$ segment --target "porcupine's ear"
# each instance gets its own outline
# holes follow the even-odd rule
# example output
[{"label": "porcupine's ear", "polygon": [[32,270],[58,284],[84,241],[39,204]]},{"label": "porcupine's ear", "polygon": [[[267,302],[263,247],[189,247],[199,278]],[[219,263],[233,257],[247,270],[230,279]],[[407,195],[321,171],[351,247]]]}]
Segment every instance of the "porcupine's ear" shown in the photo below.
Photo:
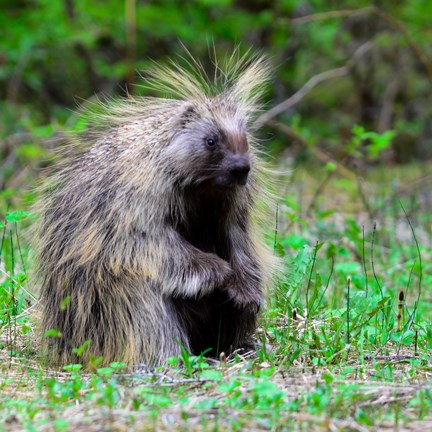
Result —
[{"label": "porcupine's ear", "polygon": [[183,110],[180,115],[179,122],[180,128],[184,129],[186,127],[193,121],[198,119],[199,115],[194,105],[190,103],[187,103],[187,104]]},{"label": "porcupine's ear", "polygon": [[236,77],[229,91],[231,97],[236,101],[244,115],[248,118],[261,110],[262,106],[261,100],[266,88],[266,84],[270,81],[271,75],[271,70],[270,63],[267,58],[258,54],[251,55],[248,51],[244,56],[238,59],[236,64],[233,65],[233,71]]}]

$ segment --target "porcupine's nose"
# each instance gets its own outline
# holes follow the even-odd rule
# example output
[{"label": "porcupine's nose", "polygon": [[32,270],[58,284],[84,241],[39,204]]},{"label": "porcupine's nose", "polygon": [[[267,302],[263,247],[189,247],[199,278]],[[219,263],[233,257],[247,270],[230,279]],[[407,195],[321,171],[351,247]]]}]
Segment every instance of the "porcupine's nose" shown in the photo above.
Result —
[{"label": "porcupine's nose", "polygon": [[241,156],[235,156],[233,159],[232,164],[230,168],[230,174],[233,180],[240,185],[245,185],[247,182],[248,175],[251,169],[249,157]]}]

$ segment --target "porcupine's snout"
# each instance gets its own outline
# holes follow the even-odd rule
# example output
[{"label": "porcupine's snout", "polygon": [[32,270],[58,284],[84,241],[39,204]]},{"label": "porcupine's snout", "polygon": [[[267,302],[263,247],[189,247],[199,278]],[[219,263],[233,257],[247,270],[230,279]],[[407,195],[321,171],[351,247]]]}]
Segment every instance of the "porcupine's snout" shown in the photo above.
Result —
[{"label": "porcupine's snout", "polygon": [[234,182],[240,185],[246,185],[248,177],[251,167],[250,163],[250,159],[248,155],[234,155],[231,159],[231,165],[229,169],[229,174],[231,178],[232,182]]}]

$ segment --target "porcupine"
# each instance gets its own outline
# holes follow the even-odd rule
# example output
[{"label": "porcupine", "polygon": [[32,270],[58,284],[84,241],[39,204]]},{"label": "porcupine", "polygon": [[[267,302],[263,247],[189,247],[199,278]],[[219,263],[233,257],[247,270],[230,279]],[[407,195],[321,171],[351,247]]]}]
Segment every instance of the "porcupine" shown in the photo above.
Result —
[{"label": "porcupine", "polygon": [[[224,67],[216,64],[215,78],[209,79],[198,62],[192,61],[192,71],[175,63],[153,67],[146,85],[171,97],[129,97],[117,103],[107,103],[105,113],[92,117],[95,131],[87,144],[63,161],[49,178],[39,201],[37,264],[41,289],[42,331],[58,330],[59,336],[43,338],[43,348],[52,364],[65,364],[78,361],[86,363],[102,355],[105,365],[117,359],[131,365],[142,363],[152,367],[162,364],[171,356],[179,356],[182,346],[195,355],[217,356],[222,352],[229,354],[238,349],[251,349],[272,261],[271,255],[264,245],[257,221],[257,201],[263,197],[263,164],[258,156],[252,123],[259,109],[263,89],[269,78],[269,62],[261,56],[233,56]],[[74,349],[88,342],[88,346],[79,358]]]}]

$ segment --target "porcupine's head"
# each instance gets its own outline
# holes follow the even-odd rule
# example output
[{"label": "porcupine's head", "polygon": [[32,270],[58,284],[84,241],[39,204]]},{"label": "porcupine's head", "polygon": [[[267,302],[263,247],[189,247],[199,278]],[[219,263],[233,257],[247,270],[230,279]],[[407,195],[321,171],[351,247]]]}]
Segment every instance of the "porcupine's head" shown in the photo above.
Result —
[{"label": "porcupine's head", "polygon": [[251,129],[251,123],[255,114],[259,109],[259,100],[269,76],[269,65],[263,57],[247,54],[243,57],[239,57],[237,52],[223,64],[215,64],[216,71],[213,79],[209,79],[201,65],[194,61],[190,64],[192,71],[187,70],[173,63],[168,66],[158,67],[153,70],[150,85],[166,94],[183,101],[182,105],[177,117],[172,138],[163,150],[164,157],[175,162],[170,168],[172,174],[174,170],[179,183],[184,186],[202,186],[212,188],[230,188],[247,185],[250,171],[254,169],[254,139]]}]

